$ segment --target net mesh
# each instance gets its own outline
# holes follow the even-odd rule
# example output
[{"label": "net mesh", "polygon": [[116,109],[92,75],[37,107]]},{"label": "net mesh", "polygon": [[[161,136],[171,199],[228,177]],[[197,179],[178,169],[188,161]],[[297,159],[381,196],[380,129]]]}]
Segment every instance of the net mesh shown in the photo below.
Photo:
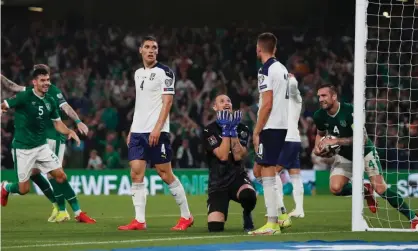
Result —
[{"label": "net mesh", "polygon": [[[369,137],[375,144],[381,163],[383,176],[389,186],[406,200],[411,209],[417,210],[418,206],[418,199],[411,199],[418,196],[417,184],[418,180],[418,30],[418,0],[389,1],[385,0],[368,0],[367,11],[366,81],[365,104],[366,116],[365,125]],[[408,219],[394,208],[385,200],[378,198],[379,205],[377,214],[372,214],[364,203],[364,217],[368,222],[370,228],[410,228],[410,223]]]}]

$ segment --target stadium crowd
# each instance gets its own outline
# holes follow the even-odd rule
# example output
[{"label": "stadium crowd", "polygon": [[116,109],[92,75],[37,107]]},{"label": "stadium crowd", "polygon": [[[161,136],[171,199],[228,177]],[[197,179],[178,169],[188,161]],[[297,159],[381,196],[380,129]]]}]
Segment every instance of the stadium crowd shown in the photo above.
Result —
[{"label": "stadium crowd", "polygon": [[[211,106],[212,99],[219,93],[227,93],[231,98],[235,109],[241,109],[245,115],[244,122],[252,129],[256,120],[258,98],[257,83],[257,71],[261,64],[256,60],[255,47],[256,36],[264,28],[254,29],[233,27],[225,28],[188,28],[170,29],[152,26],[140,32],[128,30],[115,26],[98,25],[97,27],[81,28],[68,25],[64,22],[34,22],[29,25],[25,24],[2,25],[2,74],[18,84],[25,85],[30,84],[29,74],[34,63],[46,63],[52,68],[51,79],[62,91],[68,102],[77,112],[90,129],[88,136],[82,138],[82,145],[78,147],[69,142],[65,160],[68,166],[74,168],[105,169],[128,168],[125,162],[127,155],[126,138],[132,121],[135,93],[133,78],[134,71],[141,67],[138,48],[142,35],[154,34],[159,40],[159,61],[171,67],[176,73],[176,96],[170,116],[175,168],[204,168],[205,164],[201,139],[202,127],[215,119]],[[411,55],[409,62],[416,68],[407,67],[398,68],[399,56],[385,57],[372,51],[383,51],[385,45],[369,43],[367,74],[367,131],[378,146],[381,159],[391,167],[418,168],[414,161],[418,160],[418,133],[417,98],[418,57]],[[342,101],[353,102],[354,64],[353,37],[346,33],[333,36],[321,36],[312,32],[301,33],[285,30],[272,30],[280,38],[276,57],[299,79],[299,87],[303,97],[303,113],[299,124],[302,141],[301,160],[303,169],[327,168],[311,155],[316,133],[311,115],[319,108],[316,93],[316,86],[325,81],[337,85]],[[10,148],[13,132],[13,114],[2,114],[2,168],[14,168]],[[2,98],[12,95],[2,88]],[[248,167],[252,167],[253,155],[248,160]],[[408,76],[414,76],[403,80],[395,75]],[[254,155],[252,148],[249,154]]]}]

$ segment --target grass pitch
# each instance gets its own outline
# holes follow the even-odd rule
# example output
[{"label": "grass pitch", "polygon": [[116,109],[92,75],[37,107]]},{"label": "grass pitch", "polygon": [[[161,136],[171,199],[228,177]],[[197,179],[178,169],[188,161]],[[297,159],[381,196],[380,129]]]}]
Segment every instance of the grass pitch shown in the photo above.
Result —
[{"label": "grass pitch", "polygon": [[[130,196],[79,196],[81,208],[98,221],[96,225],[91,225],[76,223],[71,211],[72,217],[71,221],[59,224],[55,223],[48,223],[47,219],[52,209],[47,199],[42,196],[29,195],[25,196],[11,196],[7,207],[2,208],[1,217],[1,248],[6,250],[108,250],[117,248],[190,245],[203,244],[228,243],[244,241],[275,241],[342,240],[387,241],[418,241],[418,233],[374,232],[351,232],[351,199],[347,198],[331,196],[305,196],[305,219],[293,219],[292,227],[283,231],[282,235],[272,236],[247,236],[242,229],[242,208],[234,202],[230,202],[230,212],[225,232],[220,234],[211,234],[207,232],[206,223],[206,196],[188,196],[191,211],[195,218],[195,225],[186,232],[171,232],[170,228],[175,224],[179,216],[179,210],[172,196],[148,196],[146,215],[148,230],[144,231],[117,231],[118,226],[130,222],[134,216],[132,201]],[[392,209],[380,209],[377,215],[372,216],[381,220],[372,219],[371,223],[376,227],[400,227],[403,220],[406,228],[408,223],[405,218]],[[265,223],[264,214],[264,198],[259,196],[257,206],[253,214],[256,227],[260,227]],[[288,196],[284,199],[289,211],[293,208],[292,198]],[[418,208],[418,199],[407,200],[414,208]],[[380,200],[380,204],[383,208],[390,207],[384,201]]]}]

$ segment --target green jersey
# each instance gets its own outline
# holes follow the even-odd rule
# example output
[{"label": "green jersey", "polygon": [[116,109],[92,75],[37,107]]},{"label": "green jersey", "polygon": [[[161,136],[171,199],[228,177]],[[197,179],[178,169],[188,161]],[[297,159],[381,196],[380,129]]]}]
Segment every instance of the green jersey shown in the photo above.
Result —
[{"label": "green jersey", "polygon": [[[54,85],[51,85],[47,93],[54,99],[59,108],[63,105],[67,103],[60,89]],[[47,126],[47,138],[50,139],[59,141],[64,144],[67,138],[65,135],[61,134],[56,131],[52,121],[49,121],[49,123]],[[58,109],[58,114],[59,112],[60,117],[63,117],[60,109]],[[30,87],[26,90],[33,89],[33,87]]]},{"label": "green jersey", "polygon": [[46,144],[47,133],[47,129],[50,124],[52,124],[51,120],[59,120],[58,107],[54,99],[48,93],[43,97],[38,96],[32,89],[19,93],[15,96],[5,100],[9,108],[15,108],[15,115],[14,122],[15,132],[12,147],[18,149],[30,149]]},{"label": "green jersey", "polygon": [[[321,131],[326,131],[328,135],[332,135],[341,138],[348,138],[353,136],[353,106],[348,103],[340,103],[339,109],[335,115],[329,115],[326,110],[320,109],[315,112],[314,117],[314,121],[318,130]],[[352,145],[348,146],[342,146],[338,154],[349,160],[352,160],[352,155],[353,149]],[[374,149],[374,146],[370,139],[367,139],[365,146],[364,155],[366,155]]]}]

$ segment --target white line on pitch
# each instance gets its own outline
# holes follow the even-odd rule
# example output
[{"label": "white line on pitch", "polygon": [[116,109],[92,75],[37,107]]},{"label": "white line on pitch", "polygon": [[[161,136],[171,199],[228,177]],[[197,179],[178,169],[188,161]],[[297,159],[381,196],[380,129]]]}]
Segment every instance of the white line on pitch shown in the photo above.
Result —
[{"label": "white line on pitch", "polygon": [[[113,244],[139,243],[156,242],[171,241],[188,240],[211,239],[231,238],[236,237],[252,237],[249,235],[217,235],[213,236],[208,235],[204,236],[181,237],[163,238],[145,239],[141,239],[114,241],[107,241],[85,242],[66,242],[51,244],[41,244],[29,245],[7,246],[3,246],[2,249],[19,249],[30,248],[49,247],[72,246],[90,245]],[[287,233],[282,233],[281,235],[296,235],[317,234],[321,234],[344,233],[349,233],[352,231],[323,231],[321,232],[309,232]]]}]

